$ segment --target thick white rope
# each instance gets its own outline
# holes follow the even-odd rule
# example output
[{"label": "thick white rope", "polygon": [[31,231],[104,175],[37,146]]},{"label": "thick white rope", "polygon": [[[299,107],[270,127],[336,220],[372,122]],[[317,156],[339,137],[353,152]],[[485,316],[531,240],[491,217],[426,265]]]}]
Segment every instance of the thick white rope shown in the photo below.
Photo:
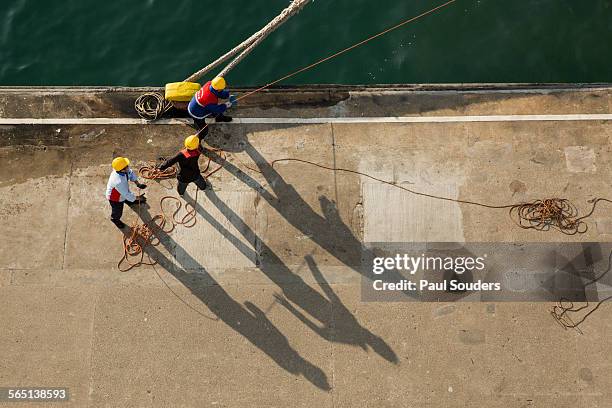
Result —
[{"label": "thick white rope", "polygon": [[240,44],[207,66],[196,72],[189,77],[184,80],[186,82],[194,82],[196,81],[209,71],[237,53],[257,39],[259,31]]},{"label": "thick white rope", "polygon": [[288,7],[284,9],[281,13],[260,30],[209,65],[196,72],[186,79],[185,82],[195,82],[209,71],[229,58],[242,51],[239,55],[226,66],[217,76],[224,76],[232,69],[262,41],[270,34],[291,17],[299,12],[310,0],[293,0]]}]

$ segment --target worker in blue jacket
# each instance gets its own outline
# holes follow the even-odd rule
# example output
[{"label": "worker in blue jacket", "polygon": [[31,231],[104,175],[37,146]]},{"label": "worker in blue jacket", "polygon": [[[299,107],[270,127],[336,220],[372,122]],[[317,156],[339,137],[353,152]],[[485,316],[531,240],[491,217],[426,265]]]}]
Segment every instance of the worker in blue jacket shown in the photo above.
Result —
[{"label": "worker in blue jacket", "polygon": [[[198,90],[191,100],[188,106],[188,111],[198,129],[205,128],[205,117],[214,117],[217,122],[230,122],[232,118],[223,114],[226,110],[236,104],[236,99],[226,88],[226,80],[222,77],[216,77],[211,81],[209,81]],[[229,99],[226,103],[219,103],[219,99]]]}]

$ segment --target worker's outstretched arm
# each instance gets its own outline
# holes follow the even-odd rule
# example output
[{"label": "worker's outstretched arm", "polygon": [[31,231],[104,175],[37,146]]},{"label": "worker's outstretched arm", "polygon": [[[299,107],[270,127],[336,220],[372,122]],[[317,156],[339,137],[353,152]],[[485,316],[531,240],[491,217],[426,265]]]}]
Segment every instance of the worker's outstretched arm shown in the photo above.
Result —
[{"label": "worker's outstretched arm", "polygon": [[130,169],[128,171],[128,180],[134,182],[140,189],[144,189],[148,186],[145,184],[141,183],[138,181],[138,177],[136,173]]},{"label": "worker's outstretched arm", "polygon": [[210,105],[206,105],[205,109],[206,109],[214,114],[221,114],[225,112],[227,108],[226,104],[208,104]]},{"label": "worker's outstretched arm", "polygon": [[179,161],[179,160],[182,155],[183,154],[179,152],[178,154],[162,163],[159,167],[160,170],[164,170],[170,167]]},{"label": "worker's outstretched arm", "polygon": [[218,97],[222,99],[228,99],[230,95],[230,91],[227,89],[224,90],[219,92],[219,93]]}]

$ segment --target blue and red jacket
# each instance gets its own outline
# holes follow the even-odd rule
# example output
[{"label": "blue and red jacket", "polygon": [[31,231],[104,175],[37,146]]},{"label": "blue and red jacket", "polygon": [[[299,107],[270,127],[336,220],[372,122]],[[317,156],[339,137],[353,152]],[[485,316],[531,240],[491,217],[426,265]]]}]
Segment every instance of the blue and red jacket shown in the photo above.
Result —
[{"label": "blue and red jacket", "polygon": [[219,99],[225,99],[229,98],[230,94],[229,90],[227,89],[220,91],[215,90],[212,86],[210,81],[206,82],[194,96],[192,100],[196,102],[201,107],[205,109],[208,113],[219,114],[225,112],[227,106],[223,103],[219,104]]}]

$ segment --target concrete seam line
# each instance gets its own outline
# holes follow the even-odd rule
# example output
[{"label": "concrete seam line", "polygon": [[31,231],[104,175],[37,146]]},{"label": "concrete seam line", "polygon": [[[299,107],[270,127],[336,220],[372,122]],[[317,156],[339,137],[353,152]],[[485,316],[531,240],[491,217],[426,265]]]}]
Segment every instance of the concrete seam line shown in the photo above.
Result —
[{"label": "concrete seam line", "polygon": [[[234,118],[234,121],[226,124],[310,124],[343,123],[348,124],[355,123],[359,124],[378,123],[452,123],[475,122],[508,122],[531,121],[607,121],[612,120],[612,114],[554,114],[552,115],[487,115],[465,116],[415,116],[393,117],[332,117],[310,118]],[[192,123],[191,119],[185,118],[162,119],[152,122],[135,118],[0,118],[0,125],[169,125],[188,124]],[[214,123],[214,120],[209,120],[208,123]]]}]

